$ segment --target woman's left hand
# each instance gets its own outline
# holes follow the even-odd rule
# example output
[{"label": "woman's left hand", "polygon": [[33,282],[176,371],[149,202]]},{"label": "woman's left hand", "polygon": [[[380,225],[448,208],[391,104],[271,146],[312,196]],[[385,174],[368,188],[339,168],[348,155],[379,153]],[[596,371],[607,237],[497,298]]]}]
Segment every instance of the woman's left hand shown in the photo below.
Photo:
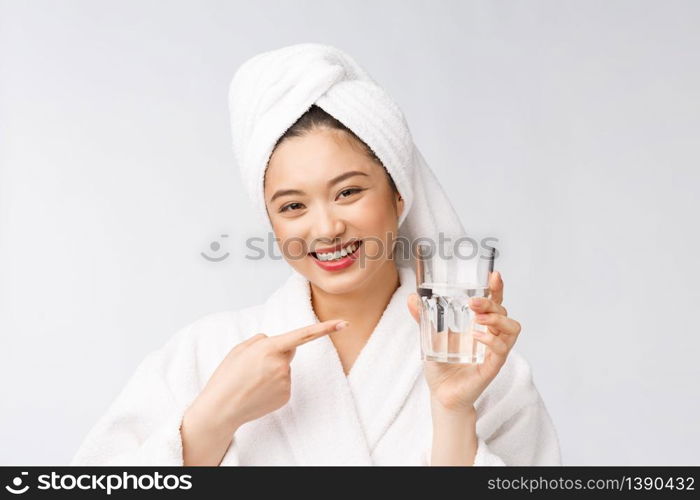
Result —
[{"label": "woman's left hand", "polygon": [[[475,401],[501,369],[521,330],[520,322],[507,317],[507,310],[502,306],[503,294],[503,282],[499,272],[492,272],[489,278],[491,298],[470,298],[470,307],[477,313],[475,322],[488,326],[487,331],[483,333],[475,331],[474,338],[487,346],[483,364],[455,364],[425,360],[425,374],[433,401],[438,403],[447,410],[473,410]],[[409,310],[416,321],[420,322],[419,310],[417,301],[418,295],[414,293],[409,296],[408,303]]]}]

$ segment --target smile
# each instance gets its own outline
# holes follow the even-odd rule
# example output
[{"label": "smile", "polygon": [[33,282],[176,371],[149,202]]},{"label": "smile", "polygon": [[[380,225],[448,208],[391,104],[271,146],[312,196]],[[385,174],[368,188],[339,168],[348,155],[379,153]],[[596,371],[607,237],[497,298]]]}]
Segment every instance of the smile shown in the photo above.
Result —
[{"label": "smile", "polygon": [[340,250],[329,253],[321,253],[311,252],[309,254],[322,269],[329,271],[334,271],[346,268],[354,263],[356,259],[363,242],[360,240],[356,240]]}]

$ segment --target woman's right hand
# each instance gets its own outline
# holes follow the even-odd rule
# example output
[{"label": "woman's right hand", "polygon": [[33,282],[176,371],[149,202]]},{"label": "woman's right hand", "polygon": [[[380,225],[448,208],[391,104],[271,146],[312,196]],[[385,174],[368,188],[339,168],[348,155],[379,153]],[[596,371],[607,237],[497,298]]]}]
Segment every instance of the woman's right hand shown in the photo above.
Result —
[{"label": "woman's right hand", "polygon": [[291,362],[298,346],[343,328],[348,322],[337,319],[318,323],[270,337],[263,333],[259,333],[236,345],[224,358],[212,375],[198,398],[200,404],[205,404],[208,410],[204,413],[234,432],[243,423],[257,419],[279,408],[288,402],[291,395]]}]

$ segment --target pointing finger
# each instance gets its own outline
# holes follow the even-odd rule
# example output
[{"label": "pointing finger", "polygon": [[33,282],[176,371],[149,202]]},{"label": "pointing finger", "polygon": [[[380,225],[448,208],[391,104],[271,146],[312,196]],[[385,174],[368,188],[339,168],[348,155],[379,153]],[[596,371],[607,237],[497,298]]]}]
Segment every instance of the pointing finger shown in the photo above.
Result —
[{"label": "pointing finger", "polygon": [[305,343],[346,327],[350,323],[346,321],[336,319],[317,323],[312,325],[300,328],[283,334],[277,335],[271,338],[281,351],[287,351]]}]

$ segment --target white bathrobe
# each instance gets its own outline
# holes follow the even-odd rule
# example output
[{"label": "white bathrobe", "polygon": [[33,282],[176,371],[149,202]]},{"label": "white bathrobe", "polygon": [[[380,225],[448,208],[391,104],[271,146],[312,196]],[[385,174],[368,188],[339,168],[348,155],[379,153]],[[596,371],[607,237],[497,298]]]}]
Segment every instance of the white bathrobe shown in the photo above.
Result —
[{"label": "white bathrobe", "polygon": [[[297,347],[291,366],[292,390],[290,401],[277,410],[239,427],[220,465],[430,465],[432,430],[429,394],[420,354],[418,326],[407,309],[407,296],[415,290],[415,276],[410,268],[398,267],[401,286],[396,290],[376,327],[346,377],[331,338],[324,336]],[[89,432],[69,465],[184,465],[179,427],[184,413],[231,348],[257,333],[278,335],[318,321],[311,304],[309,282],[293,269],[291,275],[264,303],[239,310],[209,314],[178,331],[163,347],[147,355],[106,413]],[[513,348],[500,372],[476,401],[478,446],[474,465],[561,465],[559,439],[545,406],[533,382],[529,363]]]}]

